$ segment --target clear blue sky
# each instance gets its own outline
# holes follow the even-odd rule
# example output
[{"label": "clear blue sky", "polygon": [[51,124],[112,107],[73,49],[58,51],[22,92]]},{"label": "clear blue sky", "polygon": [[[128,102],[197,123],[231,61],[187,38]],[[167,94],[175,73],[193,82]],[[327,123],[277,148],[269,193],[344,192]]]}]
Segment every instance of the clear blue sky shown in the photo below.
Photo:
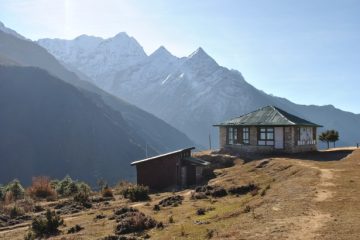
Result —
[{"label": "clear blue sky", "polygon": [[332,104],[344,110],[360,113],[360,0],[305,0],[301,1],[295,0],[184,0],[103,0],[96,1],[84,0],[0,0],[0,21],[29,38],[35,40],[39,38],[73,38],[81,34],[109,37],[123,31],[136,38],[149,54],[162,44],[177,56],[186,56],[200,46],[220,64],[226,67],[236,69],[243,73],[246,80],[256,87],[268,93],[287,98],[297,103],[306,104]]}]

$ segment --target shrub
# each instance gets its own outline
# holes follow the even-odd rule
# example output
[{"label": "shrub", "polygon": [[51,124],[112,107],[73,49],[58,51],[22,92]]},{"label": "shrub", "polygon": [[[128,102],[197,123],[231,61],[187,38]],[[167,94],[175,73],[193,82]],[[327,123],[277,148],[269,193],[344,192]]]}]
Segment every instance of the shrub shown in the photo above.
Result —
[{"label": "shrub", "polygon": [[56,198],[56,193],[54,189],[52,188],[51,183],[49,177],[41,176],[37,177],[35,177],[32,179],[32,183],[31,187],[28,188],[28,192],[31,197],[34,198],[43,199],[52,198]]},{"label": "shrub", "polygon": [[89,199],[89,195],[85,192],[80,192],[76,194],[75,195],[73,199],[75,202],[79,203],[86,208],[91,208],[92,206],[92,205]]},{"label": "shrub", "polygon": [[242,195],[246,194],[255,190],[258,190],[258,186],[253,183],[249,183],[249,184],[241,186],[234,186],[229,188],[228,191],[231,194],[235,194]]},{"label": "shrub", "polygon": [[248,205],[246,205],[243,211],[245,213],[249,213],[251,211],[251,207]]},{"label": "shrub", "polygon": [[69,234],[76,233],[84,229],[84,228],[77,224],[75,226],[70,228],[67,232]]},{"label": "shrub", "polygon": [[78,193],[78,189],[79,190],[76,184],[71,178],[70,176],[65,176],[63,180],[59,181],[57,185],[56,190],[58,194],[64,197],[70,196],[75,194]]},{"label": "shrub", "polygon": [[120,181],[113,189],[115,194],[119,194],[121,195],[123,191],[129,187],[133,187],[135,184],[132,183],[127,181]]},{"label": "shrub", "polygon": [[83,182],[79,182],[78,184],[77,182],[79,192],[82,192],[89,196],[90,196],[91,192],[91,187],[87,184]]},{"label": "shrub", "polygon": [[4,186],[0,184],[0,201],[4,201],[5,197],[5,187]]},{"label": "shrub", "polygon": [[212,229],[206,229],[207,233],[206,234],[206,238],[209,239],[213,238],[214,234],[214,230]]},{"label": "shrub", "polygon": [[174,195],[169,197],[168,197],[160,201],[158,204],[163,207],[169,206],[173,206],[175,207],[179,205],[180,204],[182,204],[182,200],[184,199],[183,196],[179,195]]},{"label": "shrub", "polygon": [[173,216],[170,216],[168,220],[170,224],[171,223],[175,223],[174,222]]},{"label": "shrub", "polygon": [[10,192],[11,194],[11,198],[14,200],[22,199],[24,196],[25,191],[19,180],[16,179],[6,185],[5,187],[5,191],[6,193]]},{"label": "shrub", "polygon": [[70,176],[66,176],[63,180],[59,181],[58,180],[54,181],[51,182],[51,185],[54,185],[57,193],[63,197],[73,196],[74,195],[80,192],[82,192],[86,194],[86,195],[90,195],[91,191],[91,190],[90,186],[83,182],[73,181]]},{"label": "shrub", "polygon": [[103,193],[101,193],[104,198],[112,198],[114,197],[112,189],[107,185],[103,188],[102,192]]},{"label": "shrub", "polygon": [[130,186],[125,189],[123,189],[121,193],[125,199],[126,198],[129,199],[133,202],[140,201],[145,201],[150,199],[149,195],[149,188],[145,186],[139,185],[132,185],[134,186]]},{"label": "shrub", "polygon": [[199,215],[205,215],[206,210],[204,209],[206,208],[199,208],[198,210],[197,208],[196,214]]},{"label": "shrub", "polygon": [[25,213],[32,212],[34,211],[34,201],[29,197],[25,197],[25,198],[20,200],[16,202],[16,206],[24,210]]},{"label": "shrub", "polygon": [[31,229],[32,233],[28,234],[26,237],[30,235],[36,238],[49,237],[47,236],[55,235],[59,233],[59,229],[58,228],[63,225],[63,220],[56,213],[51,211],[48,209],[46,213],[45,217],[40,216],[33,219],[31,226]]},{"label": "shrub", "polygon": [[144,231],[145,230],[156,227],[158,223],[152,218],[148,216],[134,208],[130,207],[124,207],[120,209],[119,209],[114,212],[115,218],[118,223],[115,228],[115,233],[118,234],[124,234]]},{"label": "shrub", "polygon": [[53,189],[56,189],[58,187],[60,180],[56,179],[54,179],[50,181],[50,184]]},{"label": "shrub", "polygon": [[23,216],[25,213],[23,209],[17,206],[13,206],[15,207],[11,208],[9,215],[11,218],[15,218],[19,216]]},{"label": "shrub", "polygon": [[156,204],[155,204],[153,208],[154,211],[160,211],[160,206]]}]

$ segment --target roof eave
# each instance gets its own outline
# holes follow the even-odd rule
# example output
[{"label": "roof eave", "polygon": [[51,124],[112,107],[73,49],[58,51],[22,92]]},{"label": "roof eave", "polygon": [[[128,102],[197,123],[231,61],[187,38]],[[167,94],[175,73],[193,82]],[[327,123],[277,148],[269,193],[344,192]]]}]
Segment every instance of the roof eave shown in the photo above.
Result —
[{"label": "roof eave", "polygon": [[140,160],[132,162],[129,164],[132,166],[143,163],[149,161],[154,160],[158,158],[167,156],[178,153],[183,152],[181,151],[192,150],[196,148],[194,147],[191,147],[187,148],[181,149],[174,151],[163,154],[158,155],[148,158],[147,158]]}]

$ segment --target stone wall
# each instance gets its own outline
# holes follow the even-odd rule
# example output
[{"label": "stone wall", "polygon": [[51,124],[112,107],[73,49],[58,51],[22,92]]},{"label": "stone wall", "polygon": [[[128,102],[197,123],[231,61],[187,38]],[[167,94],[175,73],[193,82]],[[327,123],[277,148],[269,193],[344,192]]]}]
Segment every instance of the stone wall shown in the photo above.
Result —
[{"label": "stone wall", "polygon": [[257,136],[258,138],[257,131],[257,127],[253,126],[254,127],[250,127],[249,132],[250,130],[250,146],[257,146]]},{"label": "stone wall", "polygon": [[219,142],[220,148],[224,148],[227,142],[226,138],[227,136],[226,127],[219,127]]},{"label": "stone wall", "polygon": [[316,151],[317,149],[317,144],[309,145],[297,145],[296,137],[297,132],[295,127],[284,127],[284,149],[275,149],[274,146],[259,146],[257,143],[257,127],[250,127],[250,144],[248,145],[234,144],[236,145],[226,145],[226,127],[220,127],[220,143],[221,143],[220,147],[231,150],[241,153],[267,153],[276,152],[295,153],[299,152]]}]

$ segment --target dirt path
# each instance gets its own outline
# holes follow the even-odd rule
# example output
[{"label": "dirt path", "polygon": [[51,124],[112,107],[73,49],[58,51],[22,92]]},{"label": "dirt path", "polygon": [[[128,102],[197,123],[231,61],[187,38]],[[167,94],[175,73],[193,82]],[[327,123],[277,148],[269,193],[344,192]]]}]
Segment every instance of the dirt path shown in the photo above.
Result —
[{"label": "dirt path", "polygon": [[[318,231],[323,227],[332,219],[331,214],[320,211],[317,208],[315,204],[314,207],[309,210],[310,214],[307,216],[296,217],[293,222],[297,222],[300,229],[299,231],[295,231],[291,233],[289,239],[318,239],[319,236]],[[313,201],[318,204],[324,201],[331,199],[334,194],[334,190],[330,188],[336,185],[333,183],[334,175],[334,169],[329,169],[321,168],[310,163],[301,161],[296,162],[301,166],[310,168],[318,170],[319,174],[320,180],[316,187],[316,194]]]}]

